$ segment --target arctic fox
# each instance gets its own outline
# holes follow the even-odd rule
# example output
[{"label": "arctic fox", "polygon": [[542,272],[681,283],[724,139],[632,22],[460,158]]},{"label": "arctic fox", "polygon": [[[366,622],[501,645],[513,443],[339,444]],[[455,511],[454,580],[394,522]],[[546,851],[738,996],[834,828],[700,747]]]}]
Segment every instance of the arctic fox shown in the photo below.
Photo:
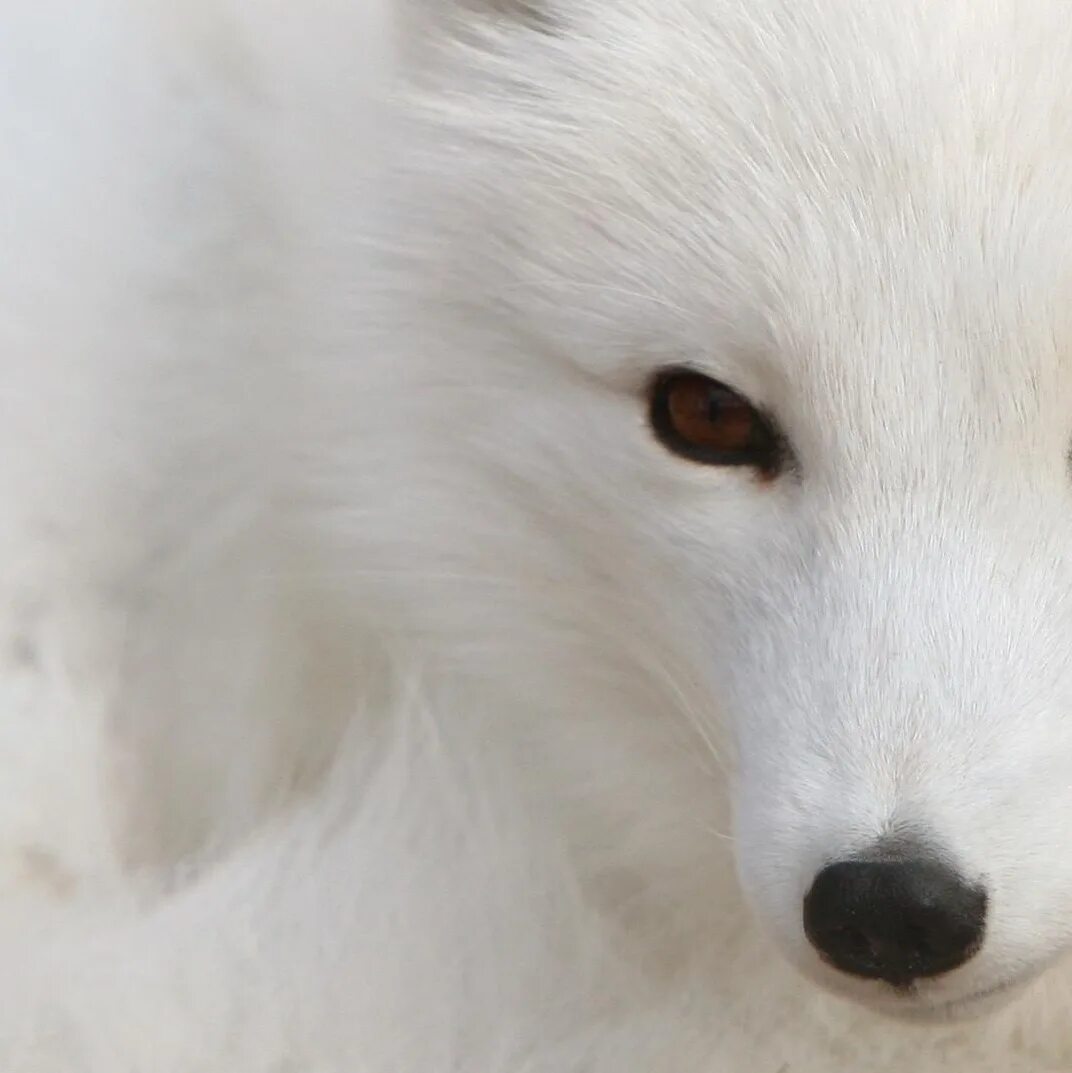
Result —
[{"label": "arctic fox", "polygon": [[5,771],[0,776],[0,1067],[7,1073],[1009,1073],[1072,1069],[1072,973],[1060,964],[1072,934],[1072,11],[1067,0],[563,0],[195,0],[10,0],[0,22],[0,328],[5,353],[0,491]]}]

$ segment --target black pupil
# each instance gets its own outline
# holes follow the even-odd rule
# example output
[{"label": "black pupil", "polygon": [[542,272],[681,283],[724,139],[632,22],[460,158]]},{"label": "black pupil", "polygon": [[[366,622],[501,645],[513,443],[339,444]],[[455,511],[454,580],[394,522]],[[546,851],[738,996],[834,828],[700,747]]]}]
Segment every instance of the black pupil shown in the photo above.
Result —
[{"label": "black pupil", "polygon": [[712,423],[717,423],[723,415],[724,411],[732,400],[727,398],[727,393],[722,389],[715,387],[709,391],[707,418]]}]

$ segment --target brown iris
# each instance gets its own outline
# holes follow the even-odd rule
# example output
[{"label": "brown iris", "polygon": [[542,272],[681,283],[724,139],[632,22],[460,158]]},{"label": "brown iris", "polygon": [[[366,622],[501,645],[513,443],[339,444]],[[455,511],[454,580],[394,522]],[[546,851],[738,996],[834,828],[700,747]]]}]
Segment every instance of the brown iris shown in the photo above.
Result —
[{"label": "brown iris", "polygon": [[780,441],[771,424],[745,397],[722,383],[692,370],[671,368],[658,374],[652,384],[650,394],[650,416],[653,429],[664,446],[679,455],[704,464],[724,466],[751,466],[769,476],[778,469],[781,454]]}]

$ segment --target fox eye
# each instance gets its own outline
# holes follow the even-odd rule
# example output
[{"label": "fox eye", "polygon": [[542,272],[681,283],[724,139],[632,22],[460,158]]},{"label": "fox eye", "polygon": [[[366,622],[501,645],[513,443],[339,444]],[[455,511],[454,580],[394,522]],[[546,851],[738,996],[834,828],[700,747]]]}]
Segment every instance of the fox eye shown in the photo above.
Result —
[{"label": "fox eye", "polygon": [[668,450],[682,457],[704,464],[718,466],[749,466],[770,477],[779,469],[783,452],[780,438],[769,421],[742,395],[720,382],[689,369],[668,369],[659,373],[652,382],[649,393],[650,421],[655,435]]}]

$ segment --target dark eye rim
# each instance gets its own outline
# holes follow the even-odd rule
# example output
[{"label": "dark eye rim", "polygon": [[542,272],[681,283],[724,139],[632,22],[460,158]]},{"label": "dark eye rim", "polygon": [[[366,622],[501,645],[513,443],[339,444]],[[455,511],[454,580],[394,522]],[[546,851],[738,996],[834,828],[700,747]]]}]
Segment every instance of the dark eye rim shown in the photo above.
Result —
[{"label": "dark eye rim", "polygon": [[[687,460],[707,466],[750,468],[766,478],[776,476],[785,465],[787,454],[785,442],[772,418],[733,387],[689,366],[673,366],[658,370],[650,380],[647,393],[649,423],[656,439],[671,453]],[[731,393],[744,401],[756,415],[757,423],[749,444],[740,450],[726,451],[695,444],[681,436],[676,429],[670,413],[669,390],[677,381],[686,377],[703,379],[715,387]]]}]

